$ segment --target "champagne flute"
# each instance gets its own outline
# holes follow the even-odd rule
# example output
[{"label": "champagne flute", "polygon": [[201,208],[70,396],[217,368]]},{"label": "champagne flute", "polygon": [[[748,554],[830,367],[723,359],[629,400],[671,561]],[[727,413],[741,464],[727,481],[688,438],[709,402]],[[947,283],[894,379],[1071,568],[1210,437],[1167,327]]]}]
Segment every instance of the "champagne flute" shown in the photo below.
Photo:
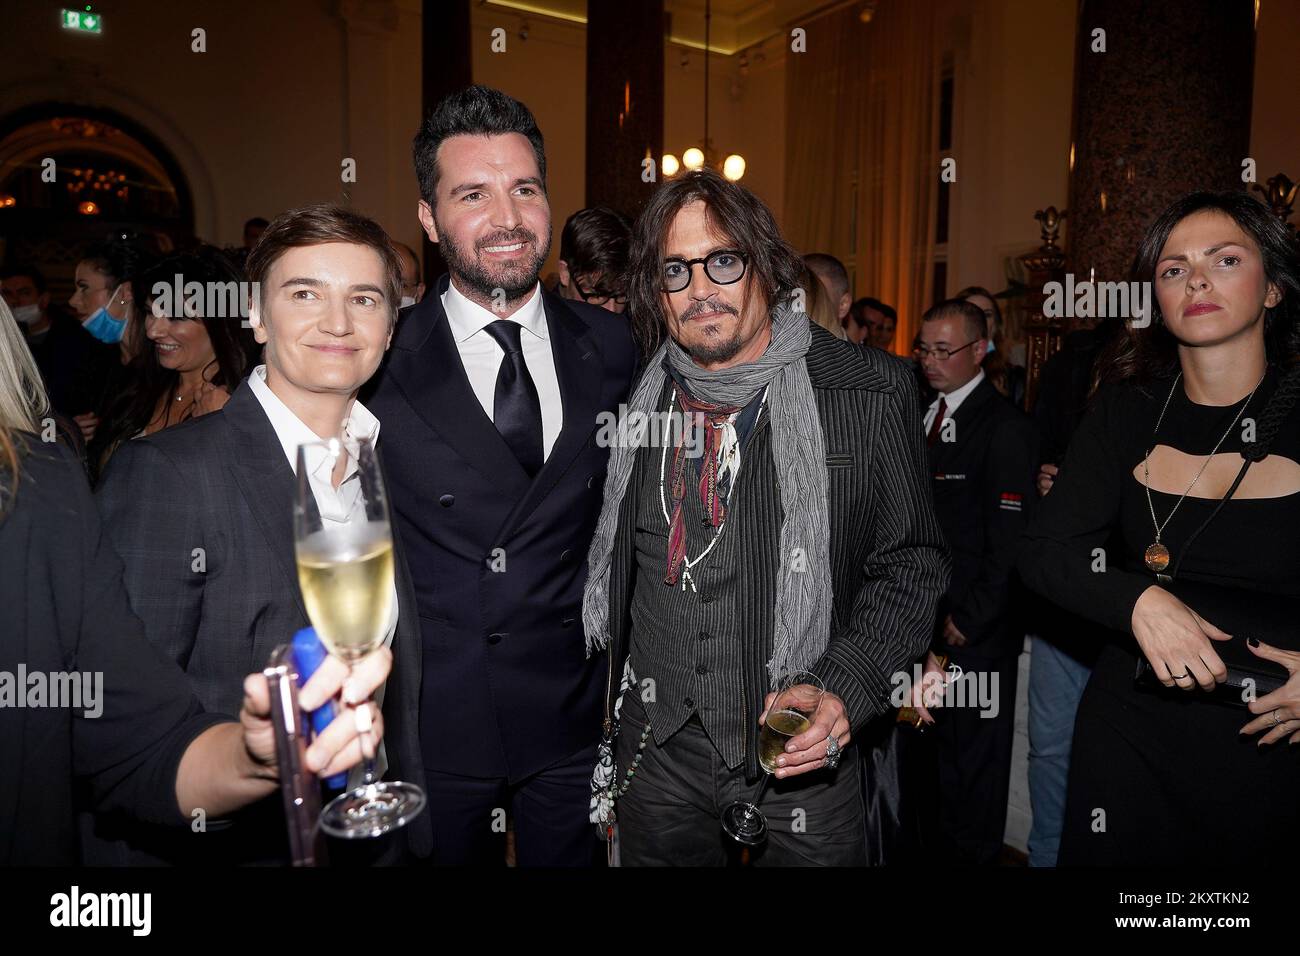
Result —
[{"label": "champagne flute", "polygon": [[788,740],[807,731],[814,722],[825,692],[823,682],[811,672],[796,672],[782,680],[766,711],[758,742],[759,762],[765,774],[752,801],[737,800],[724,808],[721,820],[724,831],[736,842],[746,846],[757,846],[765,841],[767,833],[767,820],[757,806],[767,784],[778,768],[776,761],[783,753]]},{"label": "champagne flute", "polygon": [[[308,615],[325,647],[351,667],[381,646],[391,617],[395,597],[393,543],[385,489],[372,443],[362,439],[352,457],[339,439],[299,445],[297,457],[297,479],[294,510],[295,551],[300,586]],[[332,836],[350,839],[376,837],[406,824],[424,808],[425,796],[419,786],[398,781],[378,782],[374,770],[375,741],[368,731],[363,731],[360,742],[367,761],[361,785],[336,797],[321,811],[320,828]],[[323,510],[312,484],[322,488],[326,498]],[[330,490],[335,476],[341,478],[335,490]]]}]

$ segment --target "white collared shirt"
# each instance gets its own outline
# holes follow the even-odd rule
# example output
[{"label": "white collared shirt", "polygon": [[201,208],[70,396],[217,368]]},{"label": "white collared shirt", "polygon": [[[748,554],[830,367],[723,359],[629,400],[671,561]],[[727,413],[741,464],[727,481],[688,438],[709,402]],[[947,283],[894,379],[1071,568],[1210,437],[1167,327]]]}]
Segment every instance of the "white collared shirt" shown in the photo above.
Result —
[{"label": "white collared shirt", "polygon": [[[346,528],[360,513],[363,506],[359,482],[352,480],[357,474],[357,451],[361,440],[368,439],[373,443],[377,440],[380,421],[358,401],[354,401],[348,418],[343,424],[342,442],[350,455],[345,475],[336,490],[332,482],[332,459],[324,449],[311,450],[308,465],[310,469],[309,481],[325,528]],[[259,401],[277,435],[291,468],[296,476],[298,445],[323,441],[285,405],[266,383],[266,365],[258,365],[248,378],[250,388]],[[391,612],[383,643],[390,647],[394,637],[398,614],[395,584]]]},{"label": "white collared shirt", "polygon": [[[496,382],[505,352],[485,329],[488,324],[503,318],[467,298],[451,280],[441,298],[453,337],[474,394],[490,420],[494,420],[494,405]],[[528,300],[512,315],[505,318],[522,326],[521,345],[526,366],[537,390],[541,413],[544,457],[548,457],[563,425],[563,407],[539,282]]]},{"label": "white collared shirt", "polygon": [[945,401],[945,421],[952,418],[957,409],[964,401],[979,385],[986,377],[982,367],[970,381],[946,395],[942,394],[933,400],[928,408],[924,418],[924,430],[928,434],[936,415],[940,398]]}]

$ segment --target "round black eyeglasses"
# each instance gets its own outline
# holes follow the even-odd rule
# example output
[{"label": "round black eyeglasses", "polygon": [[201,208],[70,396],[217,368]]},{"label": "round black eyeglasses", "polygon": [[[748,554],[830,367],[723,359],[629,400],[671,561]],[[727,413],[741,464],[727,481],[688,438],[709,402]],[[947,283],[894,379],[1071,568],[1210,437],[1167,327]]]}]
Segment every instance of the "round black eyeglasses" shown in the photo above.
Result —
[{"label": "round black eyeglasses", "polygon": [[744,276],[747,265],[747,256],[737,250],[717,250],[705,257],[688,260],[676,257],[665,259],[662,268],[662,288],[664,292],[671,293],[682,291],[690,285],[693,268],[698,264],[702,264],[706,275],[716,285],[728,285],[737,282]]}]

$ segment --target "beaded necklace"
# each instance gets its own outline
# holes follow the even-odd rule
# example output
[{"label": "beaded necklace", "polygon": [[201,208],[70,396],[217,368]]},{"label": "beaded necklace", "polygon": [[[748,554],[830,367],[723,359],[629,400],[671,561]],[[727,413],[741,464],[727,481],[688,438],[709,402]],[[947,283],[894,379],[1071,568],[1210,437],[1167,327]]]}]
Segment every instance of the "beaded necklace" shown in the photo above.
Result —
[{"label": "beaded necklace", "polygon": [[[734,424],[741,412],[730,416],[724,425],[714,426],[724,431],[723,443],[719,453],[719,476],[729,475],[728,498],[738,479],[741,465],[740,443]],[[684,558],[681,579],[681,589],[685,592],[688,582],[693,593],[698,593],[691,571],[707,559],[723,533],[727,522],[725,517],[715,530],[707,547],[693,561],[687,554]],[[672,520],[669,511],[665,492],[667,457],[671,424],[671,420],[665,422],[662,442],[661,464],[658,486],[662,513],[666,523],[671,526]],[[678,390],[674,387],[671,393],[669,407],[675,407]],[[759,415],[765,403],[767,393],[766,387],[760,399]],[[756,419],[751,427],[758,427]]]},{"label": "beaded necklace", "polygon": [[[720,472],[729,473],[728,498],[738,478],[740,467],[740,445],[733,423],[740,413],[736,413],[722,427],[728,430],[721,453]],[[611,782],[605,792],[612,804],[626,794],[639,767],[652,730],[648,713],[636,752],[620,783]],[[719,539],[726,524],[725,518],[715,532],[708,546],[692,561],[689,556],[684,559],[685,570],[682,575],[682,590],[690,582],[692,592],[698,593],[689,572],[706,559]],[[659,481],[659,493],[662,512],[666,523],[671,524],[665,492],[666,467],[671,421],[666,421],[664,430]],[[637,686],[633,679],[626,688],[621,688],[619,704],[623,695]],[[766,387],[761,398],[758,414],[762,413],[768,391]],[[613,777],[617,778],[615,747],[610,756],[614,769]],[[670,399],[669,408],[675,407],[677,391],[674,386]],[[756,419],[752,427],[758,427]]]}]

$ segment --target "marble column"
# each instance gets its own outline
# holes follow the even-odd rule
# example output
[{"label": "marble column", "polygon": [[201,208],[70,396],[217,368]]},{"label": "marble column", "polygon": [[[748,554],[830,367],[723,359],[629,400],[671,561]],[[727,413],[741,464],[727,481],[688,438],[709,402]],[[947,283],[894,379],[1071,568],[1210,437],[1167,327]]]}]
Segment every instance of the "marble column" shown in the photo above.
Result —
[{"label": "marble column", "polygon": [[1254,0],[1221,0],[1215,3],[1188,3],[1183,0],[1081,0],[1075,50],[1075,88],[1068,232],[1069,268],[1084,279],[1095,268],[1097,281],[1126,279],[1144,229],[1171,201],[1192,190],[1245,190],[1241,172],[1249,153],[1254,51]]},{"label": "marble column", "polygon": [[656,180],[659,175],[658,163],[662,154],[664,105],[664,0],[587,0],[587,42],[585,196],[587,206],[604,204],[635,218],[657,183],[642,180],[643,163],[648,154],[655,164]]}]

